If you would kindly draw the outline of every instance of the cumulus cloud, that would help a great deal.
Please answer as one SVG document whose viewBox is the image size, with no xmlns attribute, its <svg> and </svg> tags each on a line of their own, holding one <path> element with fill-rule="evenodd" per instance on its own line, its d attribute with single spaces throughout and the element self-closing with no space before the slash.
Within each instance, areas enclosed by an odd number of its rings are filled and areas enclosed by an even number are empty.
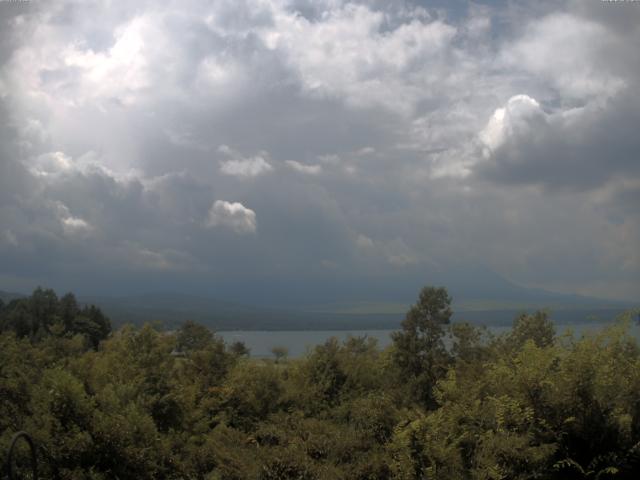
<svg viewBox="0 0 640 480">
<path fill-rule="evenodd" d="M 220 200 L 216 200 L 211 207 L 209 211 L 208 216 L 205 222 L 205 226 L 210 228 L 219 226 L 229 228 L 239 234 L 256 233 L 256 215 L 254 211 L 246 207 L 242 204 L 238 202 L 231 202 Z"/>
<path fill-rule="evenodd" d="M 602 187 L 619 175 L 637 175 L 639 171 L 635 160 L 640 142 L 628 126 L 627 122 L 635 123 L 640 117 L 639 103 L 633 98 L 623 94 L 615 103 L 618 108 L 607 108 L 594 104 L 580 108 L 558 109 L 546 112 L 536 100 L 525 95 L 511 97 L 505 106 L 497 109 L 479 134 L 484 161 L 477 163 L 476 171 L 482 175 L 505 183 L 535 184 L 551 189 L 565 188 L 594 190 Z M 617 128 L 609 127 L 617 124 Z"/>
<path fill-rule="evenodd" d="M 485 127 L 478 135 L 487 148 L 483 151 L 483 155 L 487 158 L 491 155 L 491 152 L 503 145 L 508 138 L 520 135 L 530 135 L 537 118 L 539 122 L 545 122 L 544 113 L 541 109 L 539 103 L 534 99 L 526 95 L 517 95 L 509 99 L 505 107 L 496 109 L 494 113 Z"/>
<path fill-rule="evenodd" d="M 93 228 L 87 221 L 71 214 L 69 208 L 63 203 L 59 201 L 53 202 L 52 208 L 55 212 L 66 235 L 80 235 L 89 233 Z"/>
<path fill-rule="evenodd" d="M 256 157 L 239 160 L 230 160 L 221 162 L 221 172 L 227 175 L 242 177 L 255 177 L 272 170 L 272 166 L 262 157 L 258 156 Z"/>
<path fill-rule="evenodd" d="M 285 163 L 291 168 L 297 172 L 309 175 L 319 175 L 322 171 L 322 165 L 306 165 L 296 161 L 292 160 L 287 160 Z"/>
<path fill-rule="evenodd" d="M 61 220 L 66 234 L 71 234 L 82 233 L 90 231 L 92 228 L 90 224 L 86 221 L 77 217 L 69 216 Z"/>
<path fill-rule="evenodd" d="M 64 153 L 65 152 L 52 152 L 43 154 L 34 159 L 31 167 L 34 174 L 41 176 L 45 176 L 51 174 L 53 174 L 70 169 L 72 166 L 71 158 Z"/>
<path fill-rule="evenodd" d="M 232 158 L 221 162 L 220 170 L 223 174 L 240 177 L 256 177 L 273 170 L 272 165 L 265 160 L 266 152 L 261 155 L 247 158 L 241 156 L 239 153 L 225 145 L 219 147 L 218 151 Z"/>
<path fill-rule="evenodd" d="M 570 13 L 551 13 L 537 22 L 531 22 L 522 36 L 517 41 L 505 48 L 503 56 L 505 62 L 517 69 L 521 69 L 543 78 L 548 86 L 557 90 L 566 101 L 601 100 L 612 96 L 625 86 L 625 80 L 609 69 L 604 54 L 616 44 L 616 33 L 607 29 L 602 25 Z M 613 49 L 609 54 L 616 54 Z"/>
<path fill-rule="evenodd" d="M 353 106 L 381 106 L 399 113 L 407 113 L 413 110 L 417 101 L 424 95 L 423 90 L 435 78 L 418 75 L 423 64 L 428 63 L 437 69 L 442 61 L 442 54 L 449 46 L 456 33 L 456 28 L 438 20 L 432 20 L 424 9 L 417 8 L 403 12 L 404 20 L 393 26 L 385 23 L 385 13 L 373 10 L 363 5 L 344 3 L 328 11 L 321 21 L 312 21 L 293 12 L 279 12 L 274 15 L 275 29 L 263 32 L 263 41 L 269 49 L 278 50 L 284 53 L 290 66 L 298 72 L 306 92 L 317 97 L 325 96 L 343 98 Z"/>
</svg>

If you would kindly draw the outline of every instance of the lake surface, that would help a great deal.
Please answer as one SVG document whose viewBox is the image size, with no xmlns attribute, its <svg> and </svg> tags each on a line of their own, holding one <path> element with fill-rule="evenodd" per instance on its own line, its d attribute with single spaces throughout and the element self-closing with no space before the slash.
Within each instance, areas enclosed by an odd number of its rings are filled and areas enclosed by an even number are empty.
<svg viewBox="0 0 640 480">
<path fill-rule="evenodd" d="M 216 332 L 228 343 L 239 341 L 243 341 L 251 351 L 251 356 L 259 358 L 272 356 L 271 349 L 276 346 L 288 348 L 290 357 L 300 357 L 315 346 L 323 343 L 331 337 L 335 337 L 342 342 L 350 336 L 355 337 L 365 336 L 375 338 L 381 348 L 387 347 L 391 342 L 390 334 L 395 330 L 377 330 L 360 330 L 292 331 L 228 331 Z M 556 334 L 562 334 L 568 329 L 572 330 L 574 336 L 580 336 L 589 332 L 594 332 L 613 324 L 608 322 L 591 322 L 587 323 L 565 324 L 556 324 Z M 487 327 L 493 334 L 500 334 L 510 329 L 510 327 L 502 326 Z M 634 323 L 631 331 L 636 338 L 640 340 L 640 327 Z"/>
</svg>

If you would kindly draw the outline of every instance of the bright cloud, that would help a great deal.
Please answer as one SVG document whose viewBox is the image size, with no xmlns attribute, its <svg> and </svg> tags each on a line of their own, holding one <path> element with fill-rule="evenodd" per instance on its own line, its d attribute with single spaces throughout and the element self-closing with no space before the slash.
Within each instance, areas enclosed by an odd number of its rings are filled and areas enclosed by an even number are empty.
<svg viewBox="0 0 640 480">
<path fill-rule="evenodd" d="M 616 42 L 615 33 L 609 31 L 601 24 L 567 13 L 553 13 L 536 22 L 531 22 L 522 37 L 504 50 L 503 55 L 505 62 L 517 69 L 521 69 L 544 78 L 547 84 L 556 89 L 567 99 L 596 99 L 607 98 L 615 94 L 625 85 L 625 81 L 607 68 L 606 63 L 599 55 L 605 54 Z"/>
<path fill-rule="evenodd" d="M 72 234 L 83 232 L 89 232 L 92 228 L 90 224 L 81 218 L 69 216 L 61 220 L 65 231 L 65 233 Z"/>
<path fill-rule="evenodd" d="M 57 173 L 72 168 L 72 159 L 64 153 L 65 152 L 52 152 L 40 155 L 28 163 L 32 163 L 31 170 L 35 175 L 44 176 Z"/>
<path fill-rule="evenodd" d="M 219 147 L 218 151 L 231 158 L 221 162 L 220 170 L 223 174 L 238 177 L 256 177 L 273 170 L 272 166 L 265 158 L 266 152 L 261 155 L 246 158 L 241 156 L 238 152 L 225 145 Z"/>
<path fill-rule="evenodd" d="M 309 175 L 319 175 L 322 171 L 322 165 L 306 165 L 296 161 L 291 160 L 287 160 L 285 163 L 291 168 L 297 172 Z"/>
<path fill-rule="evenodd" d="M 385 14 L 354 3 L 346 3 L 326 12 L 321 21 L 311 21 L 293 12 L 278 12 L 274 14 L 275 28 L 263 31 L 263 40 L 268 48 L 283 52 L 292 68 L 297 70 L 307 94 L 318 97 L 327 96 L 344 98 L 349 104 L 362 107 L 379 105 L 401 113 L 409 113 L 420 99 L 429 96 L 431 83 L 436 81 L 436 75 L 423 75 L 421 71 L 424 65 L 429 64 L 431 69 L 438 70 L 443 67 L 443 54 L 447 51 L 456 32 L 454 27 L 437 20 L 431 20 L 424 10 L 419 8 L 406 12 L 408 18 L 393 28 L 387 28 Z"/>
<path fill-rule="evenodd" d="M 238 202 L 231 202 L 220 200 L 216 200 L 211 207 L 206 221 L 205 226 L 210 228 L 215 227 L 227 227 L 239 234 L 256 233 L 256 215 L 254 211 L 246 207 L 242 204 Z"/>
<path fill-rule="evenodd" d="M 242 177 L 255 177 L 272 170 L 274 168 L 262 157 L 258 156 L 256 157 L 239 160 L 230 160 L 221 162 L 221 172 L 227 175 Z"/>
<path fill-rule="evenodd" d="M 528 129 L 532 121 L 537 117 L 544 117 L 544 112 L 541 110 L 540 105 L 536 100 L 526 95 L 517 95 L 509 99 L 505 107 L 496 109 L 486 126 L 479 134 L 480 138 L 488 149 L 484 153 L 485 157 L 490 156 L 490 151 L 494 150 L 502 145 L 508 137 L 519 134 L 526 135 L 529 133 L 526 129 Z"/>
</svg>

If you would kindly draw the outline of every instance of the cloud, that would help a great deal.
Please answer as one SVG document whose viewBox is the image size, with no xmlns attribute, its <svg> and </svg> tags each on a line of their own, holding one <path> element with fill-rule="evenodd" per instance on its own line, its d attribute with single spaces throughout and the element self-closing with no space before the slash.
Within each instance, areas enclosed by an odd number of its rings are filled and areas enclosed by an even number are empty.
<svg viewBox="0 0 640 480">
<path fill-rule="evenodd" d="M 324 155 L 320 155 L 317 157 L 320 162 L 324 164 L 330 165 L 334 165 L 339 163 L 341 159 L 338 155 L 334 154 L 326 154 Z"/>
<path fill-rule="evenodd" d="M 124 245 L 122 254 L 126 256 L 132 265 L 135 265 L 137 268 L 149 271 L 158 271 L 166 273 L 175 272 L 197 272 L 201 270 L 201 266 L 197 265 L 191 255 L 187 253 L 173 249 L 151 250 L 133 242 Z"/>
<path fill-rule="evenodd" d="M 231 160 L 222 161 L 220 171 L 226 175 L 241 177 L 256 177 L 273 170 L 272 165 L 265 160 L 266 152 L 261 155 L 248 158 L 243 157 L 237 152 L 225 145 L 219 147 L 218 151 L 232 158 Z"/>
<path fill-rule="evenodd" d="M 16 285 L 51 283 L 121 294 L 147 287 L 268 296 L 295 286 L 299 293 L 331 291 L 339 276 L 367 294 L 378 284 L 380 294 L 428 281 L 435 264 L 444 271 L 456 265 L 480 265 L 523 284 L 616 297 L 637 297 L 640 281 L 637 246 L 640 242 L 639 179 L 640 72 L 634 47 L 640 40 L 636 7 L 585 2 L 510 2 L 509 8 L 452 2 L 441 8 L 420 7 L 417 2 L 277 1 L 143 2 L 117 4 L 102 1 L 23 2 L 0 20 L 0 255 L 5 279 L 18 279 Z M 247 206 L 259 206 L 260 232 L 256 226 L 256 213 Z M 240 204 L 219 199 L 243 199 Z"/>
<path fill-rule="evenodd" d="M 425 77 L 420 74 L 421 66 L 428 63 L 436 70 L 440 68 L 443 57 L 456 33 L 456 28 L 438 20 L 431 20 L 425 10 L 418 8 L 406 11 L 403 20 L 394 25 L 388 25 L 385 13 L 352 3 L 339 4 L 327 11 L 319 21 L 312 21 L 294 12 L 277 12 L 274 16 L 275 28 L 262 31 L 262 38 L 267 48 L 284 53 L 289 66 L 296 71 L 301 80 L 305 93 L 316 98 L 329 97 L 342 98 L 355 107 L 381 106 L 397 113 L 410 113 L 419 99 L 429 95 L 429 85 L 436 79 L 431 75 Z"/>
<path fill-rule="evenodd" d="M 262 157 L 258 156 L 252 158 L 240 160 L 232 160 L 221 162 L 221 172 L 227 175 L 242 177 L 255 177 L 272 170 L 274 168 Z"/>
<path fill-rule="evenodd" d="M 598 189 L 619 176 L 638 175 L 640 171 L 636 159 L 640 146 L 640 141 L 629 126 L 640 120 L 640 104 L 630 92 L 616 98 L 605 106 L 594 104 L 580 108 L 557 109 L 546 113 L 537 100 L 525 95 L 512 96 L 505 106 L 497 109 L 478 136 L 483 144 L 482 152 L 483 161 L 479 161 L 475 168 L 480 175 L 504 183 L 539 185 L 548 189 Z"/>
<path fill-rule="evenodd" d="M 15 234 L 10 230 L 5 230 L 3 233 L 2 237 L 3 243 L 4 243 L 12 247 L 16 247 L 20 244 L 18 244 L 18 240 Z"/>
<path fill-rule="evenodd" d="M 360 156 L 370 155 L 375 153 L 375 149 L 371 147 L 364 147 L 360 149 L 355 153 Z"/>
<path fill-rule="evenodd" d="M 209 228 L 222 226 L 229 228 L 239 234 L 256 233 L 256 215 L 254 211 L 237 202 L 232 203 L 221 200 L 216 200 L 211 207 L 209 211 L 207 220 L 205 222 L 205 226 Z"/>
<path fill-rule="evenodd" d="M 309 175 L 319 175 L 322 171 L 322 165 L 306 165 L 296 161 L 292 160 L 287 160 L 285 163 L 291 168 L 297 172 Z"/>
<path fill-rule="evenodd" d="M 83 219 L 76 217 L 69 216 L 61 220 L 66 234 L 74 234 L 87 232 L 92 230 L 91 225 Z"/>
<path fill-rule="evenodd" d="M 33 161 L 32 172 L 37 175 L 44 176 L 51 174 L 53 174 L 70 169 L 72 166 L 71 158 L 63 153 L 65 152 L 52 152 L 40 155 Z"/>
<path fill-rule="evenodd" d="M 93 228 L 87 221 L 71 214 L 69 209 L 65 204 L 60 201 L 56 201 L 52 203 L 51 207 L 57 216 L 65 234 L 71 236 L 88 234 Z"/>
<path fill-rule="evenodd" d="M 374 244 L 373 240 L 365 235 L 359 233 L 356 239 L 356 244 L 359 248 L 364 249 L 368 249 L 373 248 Z"/>
<path fill-rule="evenodd" d="M 569 13 L 553 13 L 535 22 L 530 23 L 522 37 L 503 50 L 504 61 L 509 65 L 535 75 L 545 80 L 546 84 L 555 89 L 567 100 L 601 99 L 611 97 L 625 86 L 625 81 L 608 68 L 605 59 L 600 56 L 616 44 L 616 35 L 599 24 Z"/>
<path fill-rule="evenodd" d="M 72 68 L 79 72 L 78 78 L 83 96 L 77 100 L 87 102 L 99 98 L 116 98 L 126 105 L 136 101 L 138 93 L 151 86 L 152 81 L 148 61 L 150 50 L 156 46 L 149 40 L 163 38 L 158 32 L 153 30 L 154 26 L 144 15 L 133 18 L 127 23 L 116 28 L 114 32 L 115 44 L 105 52 L 96 52 L 91 49 L 84 49 L 72 44 L 62 53 L 61 60 L 64 66 Z"/>
<path fill-rule="evenodd" d="M 539 103 L 534 99 L 524 94 L 511 97 L 504 107 L 496 109 L 494 113 L 484 129 L 479 134 L 481 141 L 485 144 L 486 149 L 483 153 L 485 157 L 489 157 L 491 153 L 504 144 L 507 139 L 514 136 L 531 134 L 532 126 L 535 122 L 545 122 L 545 114 L 541 109 Z"/>
</svg>

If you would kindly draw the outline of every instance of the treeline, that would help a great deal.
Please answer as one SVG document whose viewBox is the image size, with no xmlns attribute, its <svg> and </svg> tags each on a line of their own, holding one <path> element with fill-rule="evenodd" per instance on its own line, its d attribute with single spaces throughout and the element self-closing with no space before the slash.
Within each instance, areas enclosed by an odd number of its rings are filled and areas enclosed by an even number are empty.
<svg viewBox="0 0 640 480">
<path fill-rule="evenodd" d="M 111 325 L 110 321 L 99 308 L 93 305 L 80 307 L 74 295 L 70 292 L 58 299 L 54 290 L 38 287 L 30 297 L 11 300 L 6 306 L 0 298 L 0 332 L 12 331 L 19 338 L 28 338 L 32 341 L 37 341 L 52 335 L 58 337 L 68 337 L 78 334 L 84 337 L 88 345 L 95 347 L 111 333 Z"/>
<path fill-rule="evenodd" d="M 206 328 L 188 321 L 175 333 L 160 332 L 148 324 L 141 328 L 125 327 L 109 334 L 107 319 L 91 307 L 62 307 L 74 304 L 67 295 L 59 299 L 50 291 L 37 290 L 32 297 L 0 307 L 0 451 L 5 452 L 14 431 L 30 431 L 38 446 L 42 478 L 61 479 L 381 479 L 635 479 L 640 471 L 640 347 L 628 331 L 630 319 L 587 337 L 558 336 L 545 313 L 518 316 L 511 331 L 498 337 L 469 324 L 450 324 L 451 300 L 444 289 L 427 287 L 406 316 L 390 347 L 381 351 L 371 338 L 331 339 L 299 359 L 274 361 L 249 359 L 243 344 L 228 345 Z"/>
</svg>

